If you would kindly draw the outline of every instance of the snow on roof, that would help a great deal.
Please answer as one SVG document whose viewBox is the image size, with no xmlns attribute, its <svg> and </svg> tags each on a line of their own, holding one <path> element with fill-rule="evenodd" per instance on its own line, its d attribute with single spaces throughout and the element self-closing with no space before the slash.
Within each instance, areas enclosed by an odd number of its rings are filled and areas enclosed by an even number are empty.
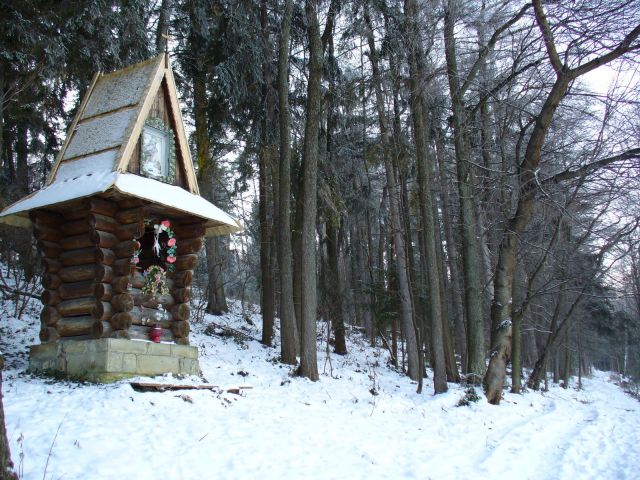
<svg viewBox="0 0 640 480">
<path fill-rule="evenodd" d="M 55 183 L 38 191 L 34 192 L 4 209 L 0 214 L 0 222 L 22 226 L 30 226 L 30 221 L 22 216 L 32 210 L 54 205 L 104 192 L 112 186 L 118 173 L 109 171 L 101 172 L 84 174 Z M 22 214 L 19 218 L 16 214 Z"/>
<path fill-rule="evenodd" d="M 135 120 L 138 112 L 136 108 L 131 108 L 91 119 L 78 125 L 64 153 L 63 160 L 66 160 L 112 148 L 120 147 L 126 139 L 126 131 L 128 126 Z"/>
<path fill-rule="evenodd" d="M 50 184 L 58 180 L 58 172 L 65 163 L 78 158 L 112 149 L 116 152 L 116 158 L 113 164 L 114 171 L 126 169 L 119 165 L 122 156 L 126 152 L 131 153 L 130 143 L 138 141 L 134 136 L 135 126 L 143 122 L 146 115 L 145 107 L 150 104 L 149 99 L 155 95 L 169 67 L 165 68 L 164 54 L 151 59 L 108 74 L 97 73 L 86 93 L 67 134 L 65 142 L 60 152 L 47 183 Z M 130 158 L 123 158 L 127 163 Z"/>
<path fill-rule="evenodd" d="M 198 187 L 180 113 L 175 85 L 168 57 L 160 55 L 151 59 L 108 74 L 96 74 L 69 129 L 66 140 L 54 166 L 45 188 L 31 194 L 0 212 L 0 222 L 27 227 L 31 225 L 27 213 L 32 210 L 59 205 L 72 200 L 100 194 L 112 189 L 125 195 L 140 198 L 158 205 L 206 219 L 207 236 L 232 233 L 242 230 L 241 225 L 227 214 L 198 195 Z M 145 121 L 162 82 L 166 82 L 167 105 L 172 114 L 172 126 L 175 130 L 176 144 L 185 174 L 186 189 L 125 172 L 135 149 Z"/>
<path fill-rule="evenodd" d="M 125 107 L 137 104 L 145 93 L 145 90 L 150 78 L 157 66 L 157 61 L 154 57 L 153 59 L 109 74 L 102 75 L 98 80 L 88 101 L 84 112 L 82 116 L 83 119 L 109 112 Z"/>
<path fill-rule="evenodd" d="M 179 187 L 129 173 L 106 171 L 85 173 L 59 181 L 34 193 L 11 205 L 0 213 L 0 222 L 22 226 L 30 226 L 30 221 L 23 216 L 31 210 L 58 205 L 71 200 L 90 196 L 105 192 L 111 189 L 130 196 L 135 197 L 207 220 L 205 225 L 207 236 L 235 233 L 243 229 L 240 223 L 214 205 L 198 195 L 193 194 Z"/>
<path fill-rule="evenodd" d="M 118 174 L 115 183 L 115 189 L 123 193 L 193 215 L 207 219 L 206 235 L 210 236 L 234 233 L 243 229 L 240 223 L 211 203 L 198 195 L 193 194 L 180 187 L 163 183 L 152 179 L 132 174 Z"/>
<path fill-rule="evenodd" d="M 116 151 L 112 149 L 61 163 L 56 176 L 55 183 L 60 182 L 83 175 L 95 172 L 106 171 L 115 172 Z"/>
</svg>

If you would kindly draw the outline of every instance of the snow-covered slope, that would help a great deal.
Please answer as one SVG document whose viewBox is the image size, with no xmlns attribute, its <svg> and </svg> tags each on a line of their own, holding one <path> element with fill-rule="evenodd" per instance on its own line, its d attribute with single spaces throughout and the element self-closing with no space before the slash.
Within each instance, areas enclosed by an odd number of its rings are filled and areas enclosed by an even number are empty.
<svg viewBox="0 0 640 480">
<path fill-rule="evenodd" d="M 207 391 L 135 392 L 126 381 L 107 386 L 85 385 L 35 377 L 25 374 L 28 344 L 37 343 L 36 315 L 19 322 L 6 313 L 0 322 L 6 365 L 3 385 L 6 420 L 13 458 L 24 479 L 323 479 L 342 478 L 393 479 L 404 478 L 429 479 L 623 479 L 640 478 L 640 403 L 624 394 L 603 372 L 585 381 L 584 391 L 554 387 L 547 393 L 507 394 L 501 406 L 491 406 L 482 400 L 467 407 L 456 407 L 465 389 L 452 384 L 448 393 L 433 397 L 429 379 L 426 392 L 418 396 L 413 383 L 387 366 L 386 351 L 369 348 L 357 334 L 350 335 L 348 356 L 325 358 L 326 343 L 319 335 L 321 381 L 314 382 L 290 376 L 291 368 L 278 363 L 279 348 L 267 348 L 252 339 L 204 334 L 211 320 L 259 338 L 260 316 L 240 313 L 240 304 L 233 303 L 233 313 L 222 317 L 210 317 L 192 327 L 192 343 L 200 347 L 201 367 L 208 382 L 221 387 L 252 386 L 240 395 Z M 159 382 L 196 383 L 201 379 L 162 378 Z"/>
</svg>

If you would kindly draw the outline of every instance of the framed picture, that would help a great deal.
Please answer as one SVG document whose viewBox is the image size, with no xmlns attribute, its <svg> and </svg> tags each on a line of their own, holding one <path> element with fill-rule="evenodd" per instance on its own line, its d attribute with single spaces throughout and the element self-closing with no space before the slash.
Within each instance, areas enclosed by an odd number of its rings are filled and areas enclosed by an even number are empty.
<svg viewBox="0 0 640 480">
<path fill-rule="evenodd" d="M 155 179 L 167 183 L 175 183 L 175 160 L 174 137 L 173 131 L 169 128 L 159 118 L 151 118 L 145 122 L 141 137 L 140 160 L 140 174 L 149 178 Z"/>
</svg>

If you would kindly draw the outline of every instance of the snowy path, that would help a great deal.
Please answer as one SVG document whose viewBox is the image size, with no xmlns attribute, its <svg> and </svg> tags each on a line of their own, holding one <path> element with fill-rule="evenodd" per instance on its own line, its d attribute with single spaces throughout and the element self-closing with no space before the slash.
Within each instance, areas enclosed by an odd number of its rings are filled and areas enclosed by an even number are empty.
<svg viewBox="0 0 640 480">
<path fill-rule="evenodd" d="M 575 436 L 570 439 L 570 443 L 565 449 L 561 472 L 564 479 L 581 475 L 585 478 L 608 478 L 627 479 L 640 478 L 640 416 L 637 402 L 629 404 L 628 397 L 620 397 L 618 388 L 610 384 L 600 384 L 599 388 L 587 392 L 585 402 L 593 401 L 587 405 L 591 416 L 585 419 Z"/>
<path fill-rule="evenodd" d="M 46 479 L 298 479 L 488 479 L 640 479 L 640 403 L 625 395 L 602 374 L 586 381 L 584 391 L 554 387 L 547 394 L 508 395 L 498 408 L 481 401 L 468 407 L 455 408 L 464 391 L 452 384 L 449 393 L 433 397 L 427 380 L 427 392 L 417 396 L 410 381 L 384 366 L 385 353 L 350 343 L 350 354 L 343 358 L 333 357 L 334 377 L 324 376 L 316 383 L 288 376 L 289 369 L 272 361 L 279 352 L 253 342 L 237 343 L 230 339 L 204 336 L 197 324 L 193 337 L 201 352 L 201 365 L 208 380 L 221 386 L 247 384 L 254 386 L 241 396 L 200 391 L 153 393 L 135 393 L 126 382 L 101 387 L 55 382 L 24 375 L 24 347 L 5 347 L 8 363 L 4 386 L 7 425 L 14 460 L 21 465 L 25 479 L 43 479 L 46 465 Z M 230 315 L 224 319 L 240 329 L 244 324 L 238 317 Z M 375 385 L 379 395 L 374 396 L 368 391 Z M 324 359 L 321 353 L 319 364 L 322 370 Z"/>
</svg>

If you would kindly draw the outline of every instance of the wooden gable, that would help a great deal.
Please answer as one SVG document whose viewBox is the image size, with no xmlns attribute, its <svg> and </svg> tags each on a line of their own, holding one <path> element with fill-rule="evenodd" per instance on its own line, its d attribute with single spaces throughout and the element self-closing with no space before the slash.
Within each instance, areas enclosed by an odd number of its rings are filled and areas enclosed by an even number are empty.
<svg viewBox="0 0 640 480">
<path fill-rule="evenodd" d="M 175 184 L 198 196 L 199 191 L 180 110 L 175 83 L 168 55 L 162 54 L 152 59 L 109 74 L 96 74 L 69 129 L 67 137 L 48 180 L 47 185 L 95 171 L 109 171 L 140 174 L 140 139 L 145 123 L 151 118 L 158 118 L 174 133 L 173 154 L 175 161 Z"/>
<path fill-rule="evenodd" d="M 0 222 L 25 227 L 31 226 L 30 213 L 44 209 L 58 212 L 66 210 L 72 202 L 91 197 L 120 201 L 126 198 L 134 198 L 145 203 L 147 209 L 175 218 L 189 217 L 203 222 L 206 236 L 222 235 L 241 231 L 243 226 L 239 222 L 200 196 L 196 177 L 179 106 L 175 83 L 168 56 L 163 54 L 144 62 L 107 74 L 95 74 L 72 123 L 45 187 L 10 205 L 0 212 Z"/>
<path fill-rule="evenodd" d="M 177 143 L 178 135 L 177 123 L 169 100 L 170 96 L 168 90 L 167 82 L 163 80 L 154 97 L 151 107 L 144 118 L 143 124 L 152 119 L 157 119 L 161 120 L 163 124 L 171 128 L 175 141 L 172 146 L 173 150 L 172 154 L 175 159 L 175 185 L 179 186 L 187 190 L 192 191 L 189 187 L 185 165 L 191 162 L 191 158 L 184 159 L 183 151 Z M 124 163 L 127 172 L 140 175 L 140 160 L 142 137 L 142 132 L 140 133 L 128 161 Z"/>
</svg>

